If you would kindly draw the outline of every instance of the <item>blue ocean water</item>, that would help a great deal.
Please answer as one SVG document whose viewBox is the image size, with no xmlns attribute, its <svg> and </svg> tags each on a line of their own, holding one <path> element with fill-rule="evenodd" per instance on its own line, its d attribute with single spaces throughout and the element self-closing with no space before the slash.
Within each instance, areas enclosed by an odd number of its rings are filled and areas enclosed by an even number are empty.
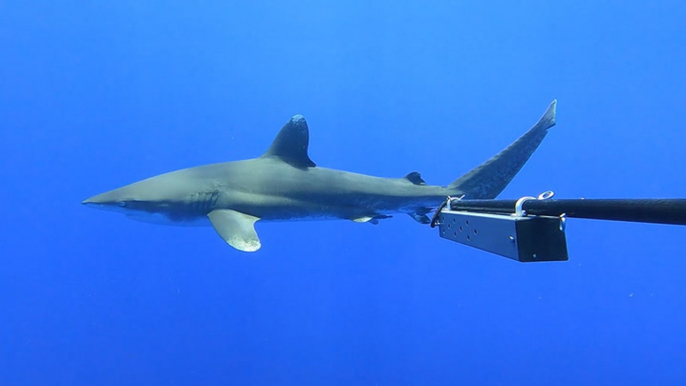
<svg viewBox="0 0 686 386">
<path fill-rule="evenodd" d="M 501 197 L 515 198 L 552 189 L 562 198 L 686 197 L 685 155 L 686 49 L 686 6 L 683 2 L 473 1 L 266 2 L 162 1 L 49 2 L 0 2 L 0 200 L 3 206 L 0 238 L 0 385 L 542 385 L 546 384 L 683 385 L 686 381 L 686 266 L 682 244 L 686 227 L 572 220 L 567 227 L 570 261 L 561 263 L 522 264 L 438 238 L 437 232 L 400 215 L 377 226 L 342 221 L 257 224 L 263 247 L 257 254 L 242 254 L 225 245 L 211 228 L 164 227 L 130 221 L 119 215 L 90 210 L 79 205 L 84 198 L 150 176 L 180 168 L 259 156 L 291 115 L 304 114 L 310 125 L 310 156 L 318 165 L 387 177 L 399 177 L 417 169 L 430 184 L 446 184 L 502 149 L 534 123 L 551 100 L 558 99 L 558 124 Z"/>
</svg>

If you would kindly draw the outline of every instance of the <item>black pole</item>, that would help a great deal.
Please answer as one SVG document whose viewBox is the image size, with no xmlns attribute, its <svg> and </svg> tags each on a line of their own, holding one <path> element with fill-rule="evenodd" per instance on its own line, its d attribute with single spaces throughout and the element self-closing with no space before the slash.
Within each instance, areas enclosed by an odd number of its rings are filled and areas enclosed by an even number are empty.
<svg viewBox="0 0 686 386">
<path fill-rule="evenodd" d="M 536 215 L 559 216 L 563 214 L 571 218 L 580 218 L 623 221 L 667 224 L 686 225 L 686 199 L 548 199 L 542 200 L 533 199 L 524 201 L 522 208 L 528 215 Z M 501 214 L 514 213 L 517 200 L 451 200 L 451 210 L 487 213 L 497 213 Z"/>
</svg>

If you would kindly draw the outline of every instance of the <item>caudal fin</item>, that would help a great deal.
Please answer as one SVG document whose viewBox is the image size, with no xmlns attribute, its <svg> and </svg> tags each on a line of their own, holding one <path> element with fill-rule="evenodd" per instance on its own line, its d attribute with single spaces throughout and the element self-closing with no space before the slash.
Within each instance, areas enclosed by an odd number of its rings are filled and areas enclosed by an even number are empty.
<svg viewBox="0 0 686 386">
<path fill-rule="evenodd" d="M 465 195 L 465 199 L 492 199 L 498 196 L 515 176 L 538 147 L 546 135 L 549 128 L 555 126 L 556 106 L 557 101 L 553 100 L 544 114 L 530 130 L 498 154 L 451 183 L 448 188 L 454 191 L 453 195 Z"/>
</svg>

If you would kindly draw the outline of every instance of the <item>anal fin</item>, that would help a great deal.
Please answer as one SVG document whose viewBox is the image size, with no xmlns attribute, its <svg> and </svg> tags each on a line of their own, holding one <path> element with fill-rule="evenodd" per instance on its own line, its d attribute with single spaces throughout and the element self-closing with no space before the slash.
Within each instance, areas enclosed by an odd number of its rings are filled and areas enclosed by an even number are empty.
<svg viewBox="0 0 686 386">
<path fill-rule="evenodd" d="M 253 216 L 229 209 L 218 209 L 210 212 L 208 216 L 216 232 L 231 246 L 241 251 L 248 252 L 252 252 L 257 251 L 262 245 L 254 228 L 254 224 L 260 218 Z"/>
<path fill-rule="evenodd" d="M 421 224 L 427 224 L 431 223 L 431 221 L 427 215 L 422 213 L 408 213 L 408 215 L 414 219 L 416 221 Z"/>
</svg>

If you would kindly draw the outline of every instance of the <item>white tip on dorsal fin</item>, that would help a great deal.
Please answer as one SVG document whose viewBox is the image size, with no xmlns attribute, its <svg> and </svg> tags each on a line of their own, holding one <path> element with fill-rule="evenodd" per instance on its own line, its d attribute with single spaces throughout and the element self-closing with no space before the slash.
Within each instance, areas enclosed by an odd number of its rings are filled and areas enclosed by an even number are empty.
<svg viewBox="0 0 686 386">
<path fill-rule="evenodd" d="M 307 123 L 305 119 L 302 115 L 295 115 L 286 123 L 277 135 L 270 147 L 262 157 L 275 157 L 297 168 L 302 168 L 315 167 L 316 165 L 309 157 L 308 153 L 309 137 L 309 132 Z"/>
</svg>

